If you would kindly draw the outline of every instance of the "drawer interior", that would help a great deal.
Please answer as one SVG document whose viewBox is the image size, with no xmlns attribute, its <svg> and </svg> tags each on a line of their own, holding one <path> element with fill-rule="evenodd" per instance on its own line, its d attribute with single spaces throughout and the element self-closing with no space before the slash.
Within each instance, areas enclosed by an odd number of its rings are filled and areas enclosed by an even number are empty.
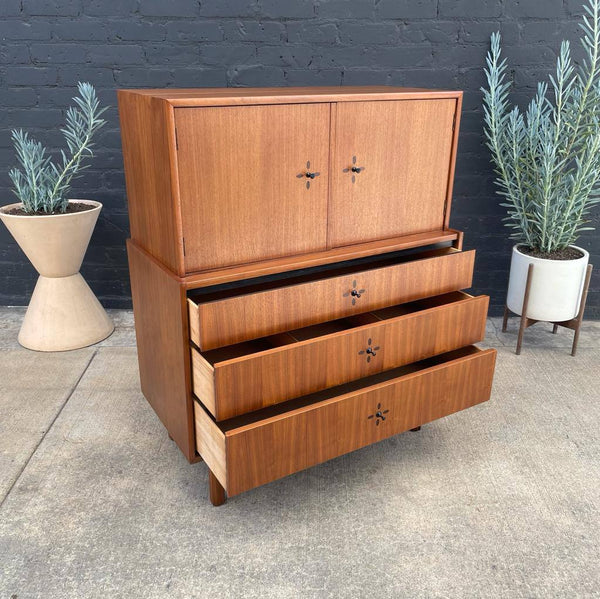
<svg viewBox="0 0 600 599">
<path fill-rule="evenodd" d="M 468 346 L 459 349 L 414 363 L 380 373 L 361 379 L 330 388 L 258 410 L 253 412 L 215 423 L 224 433 L 274 417 L 329 400 L 346 394 L 351 393 L 410 374 L 466 357 L 476 355 L 484 351 L 475 346 Z M 201 402 L 196 399 L 196 403 L 201 406 Z"/>
<path fill-rule="evenodd" d="M 188 293 L 188 297 L 197 304 L 202 304 L 244 295 L 311 282 L 354 273 L 358 274 L 367 271 L 403 263 L 416 261 L 461 252 L 453 247 L 435 247 L 427 250 L 422 248 L 369 257 L 330 265 L 325 265 L 297 271 L 293 271 L 253 279 L 193 290 Z"/>
<path fill-rule="evenodd" d="M 201 352 L 202 357 L 212 365 L 291 344 L 307 341 L 328 335 L 332 335 L 378 322 L 387 320 L 462 301 L 473 297 L 463 292 L 457 291 L 387 308 L 314 325 L 291 331 L 219 348 L 212 350 Z"/>
</svg>

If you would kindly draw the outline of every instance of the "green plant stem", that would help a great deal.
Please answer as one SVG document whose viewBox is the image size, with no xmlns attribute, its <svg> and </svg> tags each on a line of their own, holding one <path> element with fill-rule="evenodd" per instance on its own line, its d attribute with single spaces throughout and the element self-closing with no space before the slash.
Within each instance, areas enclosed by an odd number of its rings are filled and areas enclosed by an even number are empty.
<svg viewBox="0 0 600 599">
<path fill-rule="evenodd" d="M 57 179 L 52 191 L 54 197 L 56 195 L 67 173 L 73 166 L 77 169 L 80 163 L 82 154 L 87 147 L 91 139 L 91 126 L 89 126 L 87 135 L 86 135 L 84 143 L 79 149 L 72 157 L 63 170 Z"/>
</svg>

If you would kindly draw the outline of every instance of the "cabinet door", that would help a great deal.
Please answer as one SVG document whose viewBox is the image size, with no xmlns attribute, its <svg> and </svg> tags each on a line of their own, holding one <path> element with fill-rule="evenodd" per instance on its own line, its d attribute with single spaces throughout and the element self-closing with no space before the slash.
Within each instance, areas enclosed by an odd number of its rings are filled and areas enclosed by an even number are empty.
<svg viewBox="0 0 600 599">
<path fill-rule="evenodd" d="M 453 135 L 453 122 L 456 105 L 456 99 L 410 100 L 338 103 L 335 107 L 335 145 L 332 166 L 332 183 L 329 218 L 329 245 L 333 247 L 443 228 L 445 203 L 449 176 Z"/>
<path fill-rule="evenodd" d="M 326 104 L 179 108 L 175 110 L 179 180 L 186 272 L 203 270 L 324 249 L 326 245 L 327 217 L 329 133 L 330 104 Z M 312 178 L 307 178 L 306 173 L 318 173 Z"/>
</svg>

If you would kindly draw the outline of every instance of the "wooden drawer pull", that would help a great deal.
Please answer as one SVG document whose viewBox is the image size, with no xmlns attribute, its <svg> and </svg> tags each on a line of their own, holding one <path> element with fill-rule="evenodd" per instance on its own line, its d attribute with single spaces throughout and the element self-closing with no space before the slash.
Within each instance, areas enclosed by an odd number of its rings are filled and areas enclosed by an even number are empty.
<svg viewBox="0 0 600 599">
<path fill-rule="evenodd" d="M 366 355 L 367 357 L 367 362 L 371 362 L 371 357 L 375 357 L 377 355 L 376 353 L 380 348 L 380 346 L 378 346 L 372 347 L 372 339 L 368 338 L 368 346 L 365 350 L 361 350 L 357 353 L 360 355 Z"/>
<path fill-rule="evenodd" d="M 356 299 L 359 299 L 367 290 L 363 288 L 361 289 L 357 289 L 357 282 L 358 281 L 354 280 L 352 285 L 352 289 L 343 294 L 343 297 L 352 297 L 352 305 L 356 305 Z"/>
<path fill-rule="evenodd" d="M 374 418 L 375 418 L 375 422 L 376 426 L 379 426 L 380 422 L 382 422 L 386 420 L 386 416 L 385 415 L 390 411 L 389 409 L 383 410 L 381 410 L 381 403 L 378 403 L 376 412 L 373 414 L 369 415 L 367 419 L 370 420 Z"/>
</svg>

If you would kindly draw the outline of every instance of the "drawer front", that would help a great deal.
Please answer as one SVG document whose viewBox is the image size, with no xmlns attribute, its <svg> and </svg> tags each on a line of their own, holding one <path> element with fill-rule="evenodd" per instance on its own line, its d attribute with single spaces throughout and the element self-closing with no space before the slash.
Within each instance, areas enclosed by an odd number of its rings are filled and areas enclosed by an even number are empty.
<svg viewBox="0 0 600 599">
<path fill-rule="evenodd" d="M 201 350 L 207 350 L 368 311 L 471 287 L 475 250 L 463 252 L 449 248 L 445 254 L 376 269 L 363 271 L 341 276 L 198 304 L 188 299 L 190 322 L 190 338 Z"/>
<path fill-rule="evenodd" d="M 234 421 L 220 425 L 214 422 L 200 404 L 195 403 L 197 450 L 231 496 L 410 429 L 430 420 L 485 401 L 489 399 L 496 353 L 495 350 L 480 350 L 471 346 L 437 364 L 367 387 L 293 409 L 265 418 L 238 424 Z"/>
<path fill-rule="evenodd" d="M 465 298 L 451 303 L 330 334 L 291 343 L 249 355 L 214 363 L 214 372 L 210 372 L 201 354 L 193 348 L 193 388 L 196 395 L 218 420 L 223 420 L 304 395 L 362 378 L 478 342 L 484 338 L 486 317 L 489 300 L 488 296 L 472 297 L 462 294 L 456 294 Z M 207 380 L 214 380 L 213 387 Z"/>
</svg>

